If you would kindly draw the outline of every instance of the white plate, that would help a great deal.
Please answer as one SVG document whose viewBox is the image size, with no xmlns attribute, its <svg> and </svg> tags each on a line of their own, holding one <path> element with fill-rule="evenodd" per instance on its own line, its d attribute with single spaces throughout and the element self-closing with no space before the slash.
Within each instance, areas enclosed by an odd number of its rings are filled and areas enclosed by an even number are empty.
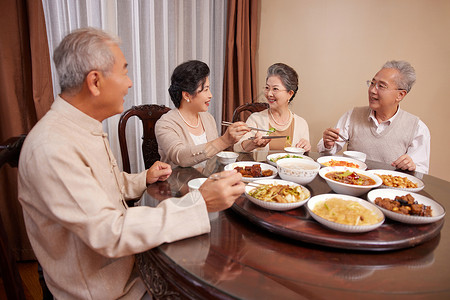
<svg viewBox="0 0 450 300">
<path fill-rule="evenodd" d="M 268 155 L 266 159 L 268 163 L 276 167 L 276 162 L 270 160 L 272 159 L 276 159 L 279 157 L 290 155 L 288 156 L 292 158 L 295 157 L 306 159 L 313 160 L 312 158 L 305 155 L 298 154 L 294 153 L 277 153 L 269 155 Z"/>
<path fill-rule="evenodd" d="M 325 226 L 338 231 L 352 233 L 364 232 L 371 231 L 377 228 L 382 225 L 385 219 L 383 214 L 379 208 L 375 205 L 369 202 L 359 198 L 347 195 L 339 194 L 322 194 L 313 197 L 309 200 L 307 204 L 307 208 L 311 216 L 317 221 Z M 354 201 L 371 210 L 382 220 L 376 224 L 370 225 L 349 225 L 337 223 L 326 219 L 319 216 L 312 211 L 317 203 L 332 198 L 337 198 L 342 199 L 348 201 Z"/>
<path fill-rule="evenodd" d="M 336 161 L 343 161 L 356 164 L 359 166 L 357 169 L 365 170 L 367 169 L 367 165 L 363 162 L 352 158 L 339 156 L 321 156 L 323 157 L 319 157 L 316 161 L 322 165 L 324 167 L 328 167 L 323 164 L 325 163 L 332 160 L 332 159 Z"/>
<path fill-rule="evenodd" d="M 256 180 L 267 179 L 271 179 L 276 177 L 277 175 L 277 168 L 271 165 L 265 163 L 250 161 L 240 161 L 242 162 L 237 162 L 229 164 L 224 167 L 224 170 L 231 170 L 235 168 L 236 167 L 242 167 L 251 166 L 255 164 L 260 164 L 262 172 L 264 170 L 265 170 L 269 169 L 273 171 L 273 175 L 272 176 L 260 177 L 242 177 L 242 181 L 245 182 L 251 182 Z"/>
<path fill-rule="evenodd" d="M 285 151 L 290 153 L 303 154 L 305 153 L 305 149 L 296 147 L 285 147 L 284 150 Z"/>
<path fill-rule="evenodd" d="M 300 207 L 306 203 L 310 198 L 310 197 L 302 201 L 290 203 L 282 203 L 268 202 L 260 200 L 249 195 L 248 193 L 256 187 L 248 185 L 245 188 L 245 194 L 248 199 L 255 204 L 264 208 L 272 210 L 280 211 L 284 211 L 289 210 Z M 254 181 L 254 183 L 261 184 L 276 184 L 294 186 L 301 186 L 303 190 L 308 191 L 309 195 L 311 194 L 309 190 L 305 187 L 301 185 L 297 184 L 293 182 L 277 179 L 262 179 Z"/>
<path fill-rule="evenodd" d="M 368 192 L 367 198 L 371 203 L 375 203 L 375 199 L 378 197 L 387 198 L 394 200 L 396 196 L 403 196 L 410 193 L 417 203 L 426 205 L 427 206 L 431 206 L 432 212 L 432 217 L 403 215 L 403 214 L 393 212 L 389 210 L 379 207 L 387 217 L 394 220 L 405 223 L 412 224 L 425 224 L 435 222 L 441 219 L 445 216 L 445 210 L 443 206 L 431 199 L 422 195 L 411 192 L 399 190 L 391 189 L 376 189 Z"/>
<path fill-rule="evenodd" d="M 424 183 L 419 179 L 418 178 L 408 174 L 396 171 L 376 169 L 377 170 L 370 170 L 368 171 L 374 174 L 387 175 L 405 177 L 411 181 L 412 182 L 418 185 L 418 187 L 416 188 L 405 188 L 393 187 L 387 186 L 383 184 L 379 187 L 382 188 L 386 188 L 399 190 L 403 190 L 413 192 L 417 192 L 423 189 L 424 187 Z"/>
</svg>

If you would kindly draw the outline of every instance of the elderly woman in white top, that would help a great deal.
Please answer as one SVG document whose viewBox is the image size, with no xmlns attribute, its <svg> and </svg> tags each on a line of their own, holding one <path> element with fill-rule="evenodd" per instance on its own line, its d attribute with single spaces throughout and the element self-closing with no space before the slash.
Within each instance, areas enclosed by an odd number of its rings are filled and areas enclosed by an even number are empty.
<svg viewBox="0 0 450 300">
<path fill-rule="evenodd" d="M 258 148 L 263 148 L 266 150 L 282 150 L 287 146 L 292 146 L 302 148 L 306 151 L 311 150 L 311 145 L 309 141 L 309 130 L 307 122 L 301 117 L 295 114 L 289 109 L 289 105 L 297 93 L 298 87 L 298 76 L 295 70 L 286 64 L 280 63 L 276 63 L 269 67 L 267 72 L 266 83 L 264 90 L 265 95 L 270 107 L 262 112 L 257 112 L 250 115 L 246 122 L 248 126 L 266 129 L 276 129 L 271 135 L 287 136 L 287 139 L 263 139 L 260 132 L 256 133 L 250 132 L 244 135 L 236 145 L 235 143 L 234 150 L 238 152 L 248 152 Z M 253 135 L 255 138 L 249 140 Z"/>
</svg>

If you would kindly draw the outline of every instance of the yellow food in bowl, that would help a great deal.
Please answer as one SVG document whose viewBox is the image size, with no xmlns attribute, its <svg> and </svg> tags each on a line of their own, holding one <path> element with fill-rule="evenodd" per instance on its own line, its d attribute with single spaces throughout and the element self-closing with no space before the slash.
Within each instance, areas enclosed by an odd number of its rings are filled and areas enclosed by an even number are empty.
<svg viewBox="0 0 450 300">
<path fill-rule="evenodd" d="M 354 201 L 349 200 L 345 200 L 337 198 L 329 198 L 329 199 L 319 202 L 315 206 L 312 211 L 319 216 L 327 220 L 337 223 L 348 225 L 358 226 L 365 225 L 372 225 L 377 223 L 382 220 L 375 214 L 375 212 Z"/>
</svg>

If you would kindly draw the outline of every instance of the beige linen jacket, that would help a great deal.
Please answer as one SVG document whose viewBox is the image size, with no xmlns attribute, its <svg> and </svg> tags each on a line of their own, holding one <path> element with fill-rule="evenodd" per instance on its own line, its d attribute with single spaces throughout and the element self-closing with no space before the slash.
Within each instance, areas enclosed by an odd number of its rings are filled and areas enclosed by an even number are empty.
<svg viewBox="0 0 450 300">
<path fill-rule="evenodd" d="M 293 147 L 298 143 L 301 138 L 303 138 L 309 141 L 309 128 L 306 120 L 299 116 L 293 113 L 294 119 L 294 128 L 293 137 L 291 137 L 292 145 Z M 263 129 L 269 129 L 269 118 L 268 109 L 259 112 L 255 112 L 250 115 L 246 122 L 250 127 L 255 127 Z M 234 145 L 234 152 L 246 152 L 243 148 L 241 144 L 242 142 L 255 135 L 255 131 L 250 131 L 241 138 L 239 142 Z M 270 143 L 263 148 L 259 148 L 269 151 Z"/>
<path fill-rule="evenodd" d="M 187 127 L 178 112 L 178 109 L 174 109 L 161 116 L 155 126 L 155 133 L 158 143 L 158 150 L 162 161 L 170 164 L 174 166 L 190 167 L 208 159 L 229 146 L 226 142 L 224 142 L 222 137 L 218 137 L 217 127 L 214 117 L 207 112 L 200 112 L 199 115 L 203 124 L 208 142 L 200 145 L 195 145 L 192 139 Z"/>
<path fill-rule="evenodd" d="M 185 198 L 192 198 L 189 205 L 181 207 L 172 199 L 165 200 L 157 207 L 126 207 L 125 200 L 140 197 L 146 188 L 146 172 L 130 174 L 119 171 L 116 161 L 109 147 L 107 136 L 103 131 L 101 123 L 80 111 L 62 99 L 57 97 L 49 112 L 39 121 L 26 138 L 19 161 L 19 199 L 22 205 L 27 232 L 34 251 L 44 271 L 45 280 L 54 296 L 58 299 L 140 299 L 145 292 L 145 288 L 134 267 L 134 254 L 145 251 L 161 244 L 209 232 L 210 226 L 205 204 L 199 192 L 186 194 Z"/>
</svg>

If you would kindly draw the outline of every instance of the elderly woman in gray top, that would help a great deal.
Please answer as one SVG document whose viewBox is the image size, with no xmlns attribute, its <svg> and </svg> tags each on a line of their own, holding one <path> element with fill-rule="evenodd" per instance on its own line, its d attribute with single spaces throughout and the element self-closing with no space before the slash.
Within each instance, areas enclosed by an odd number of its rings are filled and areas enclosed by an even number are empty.
<svg viewBox="0 0 450 300">
<path fill-rule="evenodd" d="M 195 166 L 236 143 L 249 129 L 245 123 L 237 122 L 227 128 L 225 134 L 219 137 L 215 120 L 213 116 L 207 112 L 212 96 L 210 89 L 209 75 L 210 71 L 208 66 L 201 61 L 193 60 L 184 63 L 176 67 L 171 78 L 171 85 L 169 89 L 170 96 L 176 108 L 163 115 L 157 122 L 155 129 L 161 161 L 169 163 L 173 166 L 180 166 L 184 167 Z"/>
</svg>

